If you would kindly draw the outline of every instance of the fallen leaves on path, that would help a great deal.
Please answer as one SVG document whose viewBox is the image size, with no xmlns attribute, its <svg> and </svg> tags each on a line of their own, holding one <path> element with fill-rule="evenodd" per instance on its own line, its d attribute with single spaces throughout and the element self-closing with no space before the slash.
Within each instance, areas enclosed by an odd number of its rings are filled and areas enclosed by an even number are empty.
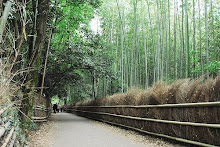
<svg viewBox="0 0 220 147">
<path fill-rule="evenodd" d="M 56 126 L 56 125 L 53 121 L 49 121 L 45 123 L 44 123 L 39 126 L 38 130 L 34 131 L 31 131 L 29 135 L 29 138 L 30 140 L 27 145 L 29 147 L 52 147 L 53 145 L 53 131 Z"/>
</svg>

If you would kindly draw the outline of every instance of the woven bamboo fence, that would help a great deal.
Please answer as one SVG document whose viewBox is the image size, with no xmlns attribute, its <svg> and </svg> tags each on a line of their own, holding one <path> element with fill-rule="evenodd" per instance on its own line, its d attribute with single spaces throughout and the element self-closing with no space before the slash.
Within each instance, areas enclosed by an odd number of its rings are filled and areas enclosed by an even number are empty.
<svg viewBox="0 0 220 147">
<path fill-rule="evenodd" d="M 220 101 L 216 102 L 189 103 L 177 104 L 150 105 L 142 105 L 138 106 L 126 105 L 104 106 L 73 106 L 68 109 L 69 112 L 75 113 L 84 117 L 90 118 L 108 123 L 135 130 L 141 132 L 178 141 L 186 143 L 191 144 L 202 146 L 220 146 Z"/>
<path fill-rule="evenodd" d="M 46 109 L 40 106 L 35 106 L 33 109 L 33 113 L 34 113 L 32 118 L 33 122 L 37 123 L 46 122 L 47 122 L 51 114 L 51 109 Z"/>
<path fill-rule="evenodd" d="M 17 142 L 19 142 L 19 140 L 17 140 L 17 135 L 16 130 L 18 130 L 18 126 L 17 124 L 13 122 L 12 117 L 6 117 L 4 116 L 8 109 L 11 109 L 11 107 L 10 106 L 0 109 L 0 145 L 1 147 L 5 147 L 8 146 L 13 147 L 16 143 Z M 17 143 L 18 144 L 20 143 Z"/>
</svg>

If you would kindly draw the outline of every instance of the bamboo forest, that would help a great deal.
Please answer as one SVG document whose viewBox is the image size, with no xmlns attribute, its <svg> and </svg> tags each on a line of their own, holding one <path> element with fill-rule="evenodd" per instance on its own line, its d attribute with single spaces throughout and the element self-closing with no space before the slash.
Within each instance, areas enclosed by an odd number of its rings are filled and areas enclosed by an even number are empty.
<svg viewBox="0 0 220 147">
<path fill-rule="evenodd" d="M 59 146 L 59 142 L 52 145 L 38 143 L 33 145 L 31 139 L 36 140 L 36 136 L 29 136 L 29 132 L 35 131 L 44 126 L 51 125 L 61 119 L 55 109 L 63 110 L 70 118 L 74 115 L 106 122 L 110 124 L 155 136 L 175 140 L 191 145 L 205 146 L 210 145 L 219 146 L 220 128 L 219 114 L 220 110 L 220 11 L 219 0 L 0 0 L 0 146 Z M 209 132 L 205 137 L 200 134 L 205 134 Z"/>
<path fill-rule="evenodd" d="M 197 78 L 203 75 L 209 77 L 218 75 L 219 71 L 219 42 L 218 38 L 219 30 L 218 26 L 219 22 L 218 13 L 219 13 L 217 1 L 186 1 L 176 0 L 167 2 L 158 0 L 154 1 L 140 1 L 136 0 L 132 1 L 125 0 L 104 2 L 100 9 L 100 16 L 102 23 L 102 35 L 106 45 L 103 47 L 114 57 L 113 64 L 113 70 L 116 75 L 118 73 L 120 90 L 118 91 L 124 92 L 132 86 L 146 88 L 161 80 L 170 81 L 186 78 Z M 105 83 L 103 87 L 108 88 L 109 82 L 108 78 L 105 77 L 102 82 Z"/>
</svg>

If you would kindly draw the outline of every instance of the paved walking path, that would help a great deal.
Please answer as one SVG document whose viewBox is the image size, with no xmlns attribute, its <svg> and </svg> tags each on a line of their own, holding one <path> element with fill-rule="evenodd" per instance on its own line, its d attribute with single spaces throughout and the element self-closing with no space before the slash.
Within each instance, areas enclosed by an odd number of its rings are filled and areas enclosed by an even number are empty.
<svg viewBox="0 0 220 147">
<path fill-rule="evenodd" d="M 124 136 L 119 134 L 116 132 L 107 127 L 105 127 L 91 120 L 71 114 L 67 113 L 58 113 L 52 115 L 52 119 L 57 125 L 57 127 L 53 130 L 54 134 L 54 143 L 53 147 L 142 147 L 146 146 L 146 145 L 130 140 Z"/>
</svg>

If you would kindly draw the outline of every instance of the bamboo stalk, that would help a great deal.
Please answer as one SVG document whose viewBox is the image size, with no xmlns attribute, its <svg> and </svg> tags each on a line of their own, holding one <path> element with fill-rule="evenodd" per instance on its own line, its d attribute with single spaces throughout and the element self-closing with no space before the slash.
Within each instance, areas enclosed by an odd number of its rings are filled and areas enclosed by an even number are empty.
<svg viewBox="0 0 220 147">
<path fill-rule="evenodd" d="M 47 117 L 32 117 L 33 120 L 40 120 L 47 119 Z"/>
<path fill-rule="evenodd" d="M 44 88 L 44 84 L 46 73 L 47 64 L 49 53 L 50 45 L 53 33 L 53 28 L 51 28 L 50 35 L 47 48 L 46 57 L 45 61 L 44 66 L 43 74 L 41 87 L 40 94 L 40 99 L 42 99 L 43 92 Z"/>
<path fill-rule="evenodd" d="M 0 116 L 9 108 L 7 107 L 6 107 L 1 110 L 0 111 Z"/>
<path fill-rule="evenodd" d="M 5 29 L 5 24 L 6 26 L 7 19 L 9 15 L 9 13 L 11 9 L 12 3 L 15 1 L 11 0 L 8 0 L 5 7 L 3 14 L 1 18 L 0 27 L 0 43 L 2 43 L 2 39 L 3 33 Z"/>
<path fill-rule="evenodd" d="M 10 131 L 6 139 L 5 140 L 4 145 L 3 143 L 2 147 L 6 147 L 8 144 L 11 138 L 12 137 L 15 130 L 15 127 L 13 127 Z"/>
<path fill-rule="evenodd" d="M 44 120 L 35 120 L 32 122 L 38 123 L 43 122 L 47 122 L 49 120 L 46 119 L 42 119 Z"/>
<path fill-rule="evenodd" d="M 37 106 L 32 109 L 37 110 L 48 111 L 52 110 L 50 109 L 44 108 L 40 106 Z"/>
<path fill-rule="evenodd" d="M 6 130 L 5 127 L 0 127 L 0 137 L 1 139 L 4 135 Z"/>
<path fill-rule="evenodd" d="M 9 147 L 14 147 L 15 141 L 17 136 L 16 133 L 14 133 L 12 139 L 11 143 L 10 143 Z"/>
<path fill-rule="evenodd" d="M 37 123 L 40 122 L 47 122 L 48 120 L 48 116 L 46 117 L 32 117 L 33 122 Z"/>
<path fill-rule="evenodd" d="M 47 111 L 49 111 L 42 108 L 32 108 L 35 110 Z"/>
</svg>

